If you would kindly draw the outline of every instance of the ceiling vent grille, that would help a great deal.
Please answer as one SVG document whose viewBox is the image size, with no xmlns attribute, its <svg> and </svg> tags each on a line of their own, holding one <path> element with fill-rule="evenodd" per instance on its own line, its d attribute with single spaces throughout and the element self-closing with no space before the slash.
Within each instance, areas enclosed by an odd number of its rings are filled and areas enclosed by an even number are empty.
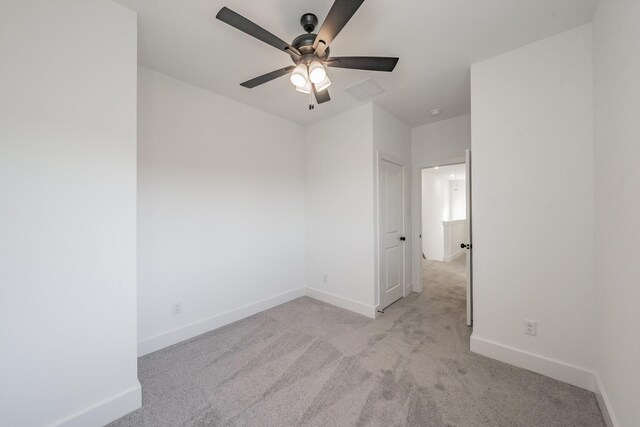
<svg viewBox="0 0 640 427">
<path fill-rule="evenodd" d="M 377 82 L 372 79 L 369 79 L 350 87 L 345 91 L 358 100 L 361 101 L 367 100 L 379 95 L 385 92 L 385 91 Z"/>
</svg>

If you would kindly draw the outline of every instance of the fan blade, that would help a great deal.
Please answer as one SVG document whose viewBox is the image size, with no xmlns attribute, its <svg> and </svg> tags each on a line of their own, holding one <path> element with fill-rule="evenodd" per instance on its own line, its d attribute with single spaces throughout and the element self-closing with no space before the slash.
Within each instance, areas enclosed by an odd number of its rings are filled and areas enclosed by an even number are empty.
<svg viewBox="0 0 640 427">
<path fill-rule="evenodd" d="M 354 69 L 389 72 L 393 71 L 399 59 L 394 57 L 333 57 L 325 64 L 331 67 Z"/>
<path fill-rule="evenodd" d="M 313 86 L 313 90 L 317 103 L 320 104 L 327 102 L 331 99 L 327 88 L 322 91 L 317 91 L 314 84 Z"/>
<path fill-rule="evenodd" d="M 287 74 L 295 68 L 294 66 L 289 66 L 284 68 L 277 70 L 271 72 L 260 76 L 242 83 L 241 82 L 241 86 L 245 87 L 250 89 L 262 84 L 266 83 L 272 80 Z"/>
<path fill-rule="evenodd" d="M 280 50 L 285 51 L 289 50 L 295 53 L 299 56 L 300 52 L 290 45 L 273 34 L 249 20 L 241 15 L 226 7 L 224 7 L 217 13 L 216 18 L 239 30 L 272 46 Z"/>
<path fill-rule="evenodd" d="M 317 35 L 312 48 L 316 49 L 316 53 L 323 53 L 333 40 L 348 22 L 365 0 L 336 0 L 327 15 Z"/>
</svg>

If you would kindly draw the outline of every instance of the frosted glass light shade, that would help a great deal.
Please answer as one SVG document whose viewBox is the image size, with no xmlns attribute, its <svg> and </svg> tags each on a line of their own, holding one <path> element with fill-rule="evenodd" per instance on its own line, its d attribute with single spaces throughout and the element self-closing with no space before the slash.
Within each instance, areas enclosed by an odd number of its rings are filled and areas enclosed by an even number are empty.
<svg viewBox="0 0 640 427">
<path fill-rule="evenodd" d="M 330 80 L 326 75 L 324 79 L 321 83 L 315 84 L 316 90 L 319 92 L 328 88 L 331 84 L 331 82 Z"/>
<path fill-rule="evenodd" d="M 304 64 L 298 64 L 294 69 L 291 74 L 290 79 L 293 84 L 298 88 L 302 87 L 306 85 L 308 81 L 308 77 L 307 66 Z"/>
<path fill-rule="evenodd" d="M 321 63 L 317 61 L 312 61 L 309 67 L 309 78 L 313 84 L 317 84 L 321 83 L 325 79 L 327 75 L 326 71 L 324 67 Z"/>
<path fill-rule="evenodd" d="M 301 87 L 296 87 L 296 90 L 303 93 L 308 94 L 310 94 L 312 90 L 312 84 L 310 81 L 306 81 L 308 82 L 303 86 Z"/>
</svg>

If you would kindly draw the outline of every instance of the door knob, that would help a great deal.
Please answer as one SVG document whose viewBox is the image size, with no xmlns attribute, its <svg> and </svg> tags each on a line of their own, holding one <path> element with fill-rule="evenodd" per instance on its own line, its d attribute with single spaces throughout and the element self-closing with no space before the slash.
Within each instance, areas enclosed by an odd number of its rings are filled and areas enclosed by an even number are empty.
<svg viewBox="0 0 640 427">
<path fill-rule="evenodd" d="M 460 246 L 462 249 L 470 249 L 471 247 L 471 245 L 469 244 L 461 243 Z"/>
<path fill-rule="evenodd" d="M 402 241 L 406 241 L 406 237 L 405 236 L 401 236 L 400 239 Z"/>
</svg>

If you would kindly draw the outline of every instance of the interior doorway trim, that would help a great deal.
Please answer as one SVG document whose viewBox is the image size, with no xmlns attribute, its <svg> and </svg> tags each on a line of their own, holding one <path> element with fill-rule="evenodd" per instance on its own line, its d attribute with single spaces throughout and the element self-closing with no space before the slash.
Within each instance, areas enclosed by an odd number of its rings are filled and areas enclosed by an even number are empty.
<svg viewBox="0 0 640 427">
<path fill-rule="evenodd" d="M 420 293 L 423 291 L 423 282 L 421 265 L 422 247 L 420 236 L 422 229 L 422 180 L 421 178 L 422 170 L 439 166 L 447 166 L 466 163 L 466 156 L 463 155 L 458 157 L 454 157 L 437 160 L 413 163 L 412 166 L 412 177 L 411 181 L 412 195 L 412 210 L 413 214 L 411 243 L 411 254 L 413 285 L 413 291 Z"/>
<path fill-rule="evenodd" d="M 402 167 L 402 233 L 406 238 L 403 249 L 402 272 L 402 298 L 406 297 L 412 290 L 412 284 L 407 282 L 407 262 L 411 259 L 412 245 L 412 241 L 411 236 L 408 236 L 406 231 L 411 212 L 410 208 L 407 204 L 407 189 L 410 184 L 409 173 L 409 162 L 393 155 L 379 150 L 377 150 L 375 159 L 374 200 L 374 277 L 375 312 L 376 316 L 380 315 L 381 299 L 380 276 L 380 193 L 380 183 L 381 162 L 386 161 Z"/>
</svg>

